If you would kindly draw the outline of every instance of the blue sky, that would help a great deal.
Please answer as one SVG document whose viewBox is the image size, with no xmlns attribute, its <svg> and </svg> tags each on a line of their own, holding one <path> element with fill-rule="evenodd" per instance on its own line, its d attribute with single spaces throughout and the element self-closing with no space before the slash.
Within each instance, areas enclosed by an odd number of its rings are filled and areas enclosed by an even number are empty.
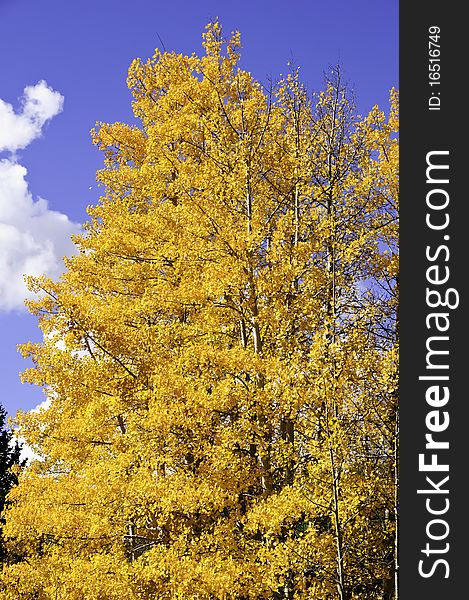
<svg viewBox="0 0 469 600">
<path fill-rule="evenodd" d="M 225 32 L 240 30 L 243 46 L 241 65 L 261 81 L 277 78 L 288 70 L 287 63 L 292 60 L 299 66 L 303 81 L 311 91 L 321 89 L 325 69 L 340 62 L 356 94 L 359 112 L 365 113 L 376 103 L 386 108 L 390 88 L 398 85 L 398 0 L 342 0 L 319 2 L 314 0 L 217 2 L 207 0 L 176 2 L 105 0 L 0 0 L 0 357 L 3 379 L 0 401 L 12 416 L 18 409 L 29 410 L 44 399 L 41 390 L 19 383 L 18 372 L 29 366 L 16 351 L 16 343 L 41 339 L 36 321 L 22 306 L 23 295 L 22 272 L 45 270 L 55 277 L 61 270 L 61 257 L 71 251 L 70 236 L 86 218 L 86 207 L 96 203 L 99 196 L 94 172 L 102 166 L 102 156 L 91 144 L 89 132 L 97 121 L 129 121 L 132 117 L 129 92 L 125 82 L 128 65 L 135 56 L 146 60 L 163 41 L 166 49 L 184 53 L 201 52 L 201 35 L 206 23 L 218 16 Z"/>
</svg>

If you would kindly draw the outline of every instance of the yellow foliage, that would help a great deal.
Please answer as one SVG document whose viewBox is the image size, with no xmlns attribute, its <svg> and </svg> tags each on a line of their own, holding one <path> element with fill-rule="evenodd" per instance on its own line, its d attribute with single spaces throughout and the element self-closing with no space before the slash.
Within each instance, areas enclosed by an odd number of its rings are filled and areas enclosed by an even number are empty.
<svg viewBox="0 0 469 600">
<path fill-rule="evenodd" d="M 206 28 L 203 57 L 156 51 L 151 60 L 131 63 L 128 79 L 139 127 L 119 123 L 98 125 L 92 140 L 104 153 L 104 167 L 97 175 L 105 190 L 82 235 L 75 238 L 79 253 L 67 261 L 68 271 L 56 282 L 39 277 L 30 284 L 44 296 L 29 304 L 45 335 L 42 344 L 25 344 L 22 351 L 35 362 L 23 379 L 44 388 L 51 405 L 44 411 L 17 415 L 19 432 L 41 457 L 26 468 L 12 493 L 4 531 L 13 557 L 0 576 L 0 599 L 105 600 L 336 598 L 343 600 L 381 598 L 393 581 L 397 388 L 397 191 L 398 187 L 397 92 L 392 90 L 389 119 L 377 107 L 360 120 L 338 70 L 314 103 L 293 72 L 270 94 L 238 65 L 240 43 L 238 33 L 225 43 L 218 22 Z"/>
</svg>

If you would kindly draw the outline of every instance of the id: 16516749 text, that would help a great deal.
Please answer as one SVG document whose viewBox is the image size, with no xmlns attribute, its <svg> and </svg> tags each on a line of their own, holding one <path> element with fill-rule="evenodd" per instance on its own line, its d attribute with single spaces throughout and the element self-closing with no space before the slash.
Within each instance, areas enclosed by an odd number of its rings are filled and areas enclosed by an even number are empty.
<svg viewBox="0 0 469 600">
<path fill-rule="evenodd" d="M 440 39 L 440 27 L 434 25 L 429 27 L 428 32 L 428 81 L 431 91 L 428 101 L 428 110 L 440 110 L 441 106 L 441 100 L 439 88 L 441 81 L 441 67 L 440 58 L 441 50 L 439 41 Z"/>
</svg>

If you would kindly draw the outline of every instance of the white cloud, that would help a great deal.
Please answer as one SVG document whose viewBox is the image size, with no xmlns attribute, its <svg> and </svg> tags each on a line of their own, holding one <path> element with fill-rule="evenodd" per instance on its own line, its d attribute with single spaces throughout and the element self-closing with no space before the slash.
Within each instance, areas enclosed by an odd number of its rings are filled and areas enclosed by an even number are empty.
<svg viewBox="0 0 469 600">
<path fill-rule="evenodd" d="M 30 295 L 26 288 L 23 275 L 37 275 L 46 274 L 54 278 L 58 276 L 63 269 L 63 256 L 73 254 L 74 248 L 70 236 L 80 230 L 79 225 L 74 223 L 64 214 L 49 209 L 46 201 L 41 198 L 35 201 L 30 193 L 25 178 L 28 170 L 6 158 L 0 161 L 0 310 L 9 310 L 23 308 L 24 299 Z"/>
<path fill-rule="evenodd" d="M 34 86 L 25 87 L 21 103 L 21 111 L 16 114 L 11 104 L 0 99 L 0 151 L 14 152 L 27 146 L 35 139 L 41 135 L 42 128 L 46 122 L 61 112 L 63 108 L 63 95 L 49 87 L 45 81 L 40 81 Z"/>
<path fill-rule="evenodd" d="M 0 159 L 0 310 L 24 309 L 24 299 L 31 296 L 26 287 L 23 275 L 37 275 L 46 274 L 56 279 L 63 270 L 63 256 L 73 254 L 74 246 L 70 238 L 72 234 L 79 232 L 81 226 L 72 222 L 65 214 L 49 209 L 47 201 L 41 198 L 34 199 L 28 187 L 26 179 L 27 171 L 25 167 L 17 163 L 15 157 L 11 157 Z M 62 110 L 63 98 L 59 93 L 50 88 L 42 81 L 36 85 L 25 88 L 22 111 L 16 115 L 10 105 L 0 100 L 0 150 L 6 150 L 12 153 L 25 146 L 41 134 L 41 129 L 45 122 Z"/>
<path fill-rule="evenodd" d="M 34 460 L 44 460 L 43 457 L 36 453 L 34 450 L 26 441 L 22 436 L 18 434 L 18 430 L 14 428 L 13 431 L 13 436 L 10 442 L 11 447 L 14 447 L 15 443 L 17 442 L 21 445 L 20 460 L 25 460 L 29 463 Z M 28 412 L 36 413 L 47 410 L 50 407 L 51 401 L 49 397 Z"/>
<path fill-rule="evenodd" d="M 30 412 L 34 413 L 38 413 L 49 409 L 51 405 L 51 397 L 47 397 L 47 398 L 33 408 Z"/>
<path fill-rule="evenodd" d="M 21 445 L 20 460 L 22 461 L 26 460 L 28 465 L 35 460 L 43 461 L 43 458 L 34 451 L 31 446 L 25 443 L 24 439 L 19 436 L 18 441 Z"/>
</svg>

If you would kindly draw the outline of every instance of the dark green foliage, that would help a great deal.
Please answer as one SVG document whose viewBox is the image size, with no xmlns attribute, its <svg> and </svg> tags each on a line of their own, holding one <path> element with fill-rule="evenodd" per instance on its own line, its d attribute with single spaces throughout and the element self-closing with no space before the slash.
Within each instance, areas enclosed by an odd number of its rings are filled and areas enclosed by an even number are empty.
<svg viewBox="0 0 469 600">
<path fill-rule="evenodd" d="M 11 466 L 16 465 L 23 466 L 27 460 L 21 460 L 20 456 L 21 450 L 21 446 L 18 442 L 12 443 L 13 433 L 6 428 L 6 410 L 0 405 L 0 514 L 3 513 L 6 502 L 6 496 L 13 486 L 17 484 L 17 475 L 11 472 Z M 5 552 L 1 528 L 4 522 L 3 516 L 0 517 L 0 562 L 4 562 Z"/>
</svg>

